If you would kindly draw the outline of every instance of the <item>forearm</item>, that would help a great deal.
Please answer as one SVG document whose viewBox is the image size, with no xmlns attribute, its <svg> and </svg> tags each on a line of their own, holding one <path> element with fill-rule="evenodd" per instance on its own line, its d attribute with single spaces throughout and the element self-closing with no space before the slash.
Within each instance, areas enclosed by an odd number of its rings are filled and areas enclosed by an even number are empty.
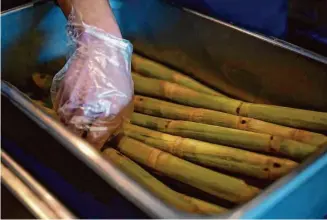
<svg viewBox="0 0 327 220">
<path fill-rule="evenodd" d="M 66 17 L 70 14 L 72 7 L 83 21 L 85 23 L 89 25 L 94 26 L 103 30 L 117 37 L 121 38 L 121 34 L 109 4 L 107 0 L 58 0 L 58 4 L 59 4 Z"/>
</svg>

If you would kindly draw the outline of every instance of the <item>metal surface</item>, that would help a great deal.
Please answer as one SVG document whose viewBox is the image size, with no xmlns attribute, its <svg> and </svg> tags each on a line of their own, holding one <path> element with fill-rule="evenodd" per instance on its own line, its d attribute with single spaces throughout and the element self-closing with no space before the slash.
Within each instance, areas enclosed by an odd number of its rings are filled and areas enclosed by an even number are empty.
<svg viewBox="0 0 327 220">
<path fill-rule="evenodd" d="M 326 58 L 287 43 L 243 30 L 234 26 L 189 10 L 185 10 L 169 6 L 162 1 L 151 1 L 129 0 L 123 1 L 121 5 L 114 9 L 116 15 L 124 36 L 131 40 L 137 52 L 174 68 L 182 71 L 231 96 L 247 101 L 259 103 L 270 103 L 279 105 L 323 111 L 327 111 L 327 86 L 327 73 Z"/>
<path fill-rule="evenodd" d="M 106 160 L 92 147 L 88 143 L 71 133 L 59 123 L 46 114 L 33 104 L 25 95 L 9 84 L 3 81 L 1 83 L 1 90 L 2 94 L 9 98 L 11 101 L 29 117 L 66 147 L 70 151 L 77 157 L 84 162 L 110 185 L 124 195 L 129 200 L 153 217 L 158 218 L 175 218 L 179 216 L 177 212 L 164 204 L 157 198 L 152 195 L 139 186 L 136 182 L 129 178 L 123 173 Z"/>
<path fill-rule="evenodd" d="M 246 30 L 230 24 L 226 22 L 221 21 L 208 16 L 204 15 L 193 10 L 187 9 L 188 8 L 184 8 L 182 9 L 186 11 L 214 22 L 227 27 L 238 31 L 256 38 L 267 42 L 271 44 L 288 50 L 298 54 L 303 55 L 317 61 L 322 63 L 327 64 L 327 58 L 321 55 L 305 49 L 298 46 L 285 41 L 281 40 L 277 38 L 270 38 L 261 34 L 252 32 Z"/>
<path fill-rule="evenodd" d="M 270 102 L 276 104 L 327 111 L 327 72 L 326 59 L 299 48 L 239 29 L 231 25 L 188 11 L 172 7 L 160 1 L 146 1 L 141 3 L 137 0 L 115 0 L 114 11 L 124 36 L 132 41 L 136 51 L 174 68 L 181 70 L 235 97 L 258 102 Z M 64 33 L 65 19 L 59 9 L 49 3 L 32 7 L 3 16 L 1 27 L 11 29 L 13 20 L 18 23 L 24 21 L 25 26 L 6 32 L 3 36 L 2 49 L 2 58 L 4 78 L 24 91 L 28 92 L 25 82 L 34 71 L 54 73 L 61 68 L 68 52 L 67 39 Z M 317 155 L 310 158 L 296 170 L 273 184 L 259 196 L 233 212 L 219 217 L 255 218 L 284 217 L 306 218 L 318 217 L 322 218 L 327 207 L 327 198 L 324 181 L 327 177 L 327 156 L 324 148 Z M 112 186 L 145 211 L 155 217 L 175 218 L 186 217 L 199 217 L 194 215 L 189 215 L 172 210 L 102 159 L 89 145 L 72 135 L 33 105 L 19 92 L 3 83 L 2 92 L 23 111 L 79 158 L 87 164 Z M 312 202 L 306 205 L 309 197 Z"/>
<path fill-rule="evenodd" d="M 10 170 L 12 172 L 24 183 L 33 191 L 33 193 L 37 195 L 55 214 L 57 218 L 68 219 L 77 218 L 65 207 L 49 192 L 39 183 L 29 174 L 18 164 L 6 153 L 1 148 L 1 157 L 2 163 L 6 165 Z"/>
<path fill-rule="evenodd" d="M 33 215 L 37 218 L 44 219 L 58 219 L 59 217 L 46 205 L 44 201 L 40 200 L 36 194 L 31 190 L 16 176 L 7 168 L 1 163 L 1 179 L 3 184 L 14 194 L 16 198 L 18 198 L 27 209 L 31 211 Z"/>
</svg>

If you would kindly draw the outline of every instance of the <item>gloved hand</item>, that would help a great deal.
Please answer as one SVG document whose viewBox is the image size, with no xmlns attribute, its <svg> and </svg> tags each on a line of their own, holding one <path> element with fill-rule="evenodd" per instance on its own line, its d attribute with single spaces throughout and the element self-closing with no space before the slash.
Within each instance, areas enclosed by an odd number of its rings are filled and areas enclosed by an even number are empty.
<svg viewBox="0 0 327 220">
<path fill-rule="evenodd" d="M 133 94 L 133 82 L 131 78 L 131 62 L 132 46 L 128 41 L 113 36 L 101 30 L 82 23 L 77 24 L 71 21 L 68 26 L 68 33 L 76 44 L 76 49 L 62 70 L 54 77 L 51 89 L 51 94 L 54 108 L 61 120 L 71 131 L 84 138 L 99 150 L 107 140 L 118 132 L 124 120 L 128 119 L 133 110 L 132 100 Z"/>
</svg>

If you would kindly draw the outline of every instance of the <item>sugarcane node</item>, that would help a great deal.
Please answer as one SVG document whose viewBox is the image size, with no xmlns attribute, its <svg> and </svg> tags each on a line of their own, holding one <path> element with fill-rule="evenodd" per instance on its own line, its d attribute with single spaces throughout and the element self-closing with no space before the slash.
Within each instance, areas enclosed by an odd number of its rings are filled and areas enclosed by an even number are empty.
<svg viewBox="0 0 327 220">
<path fill-rule="evenodd" d="M 239 108 L 238 112 L 237 113 L 236 111 L 237 115 L 245 117 L 248 117 L 249 108 L 251 104 L 250 103 L 242 102 L 241 102 L 238 108 Z"/>
<path fill-rule="evenodd" d="M 159 82 L 160 86 L 163 90 L 163 93 L 164 97 L 165 97 L 170 100 L 172 100 L 174 91 L 174 84 L 168 83 L 170 82 L 160 80 Z"/>
<path fill-rule="evenodd" d="M 183 158 L 184 154 L 182 143 L 184 139 L 185 138 L 179 137 L 177 136 L 174 140 L 172 144 L 169 147 L 169 152 L 176 155 Z"/>
<path fill-rule="evenodd" d="M 244 102 L 240 102 L 239 106 L 236 108 L 236 115 L 242 115 L 241 113 L 243 104 L 244 104 Z M 244 116 L 246 117 L 246 115 L 243 115 Z"/>
<path fill-rule="evenodd" d="M 280 150 L 281 138 L 279 137 L 274 136 L 270 136 L 270 140 L 269 147 L 270 145 L 269 152 L 280 152 Z"/>
<path fill-rule="evenodd" d="M 199 115 L 199 113 L 202 113 L 198 110 L 201 110 L 196 108 L 191 108 L 189 112 L 188 111 L 188 116 L 190 117 L 188 117 L 190 121 L 197 121 L 197 119 Z"/>
<path fill-rule="evenodd" d="M 239 115 L 240 114 L 241 106 L 240 106 L 236 108 L 236 115 Z M 242 104 L 242 103 L 241 102 L 241 104 Z"/>
<path fill-rule="evenodd" d="M 263 170 L 267 172 L 269 172 L 269 168 L 264 168 Z"/>
<path fill-rule="evenodd" d="M 159 156 L 161 156 L 159 155 L 163 153 L 163 152 L 157 149 L 155 149 L 153 148 L 147 159 L 147 165 L 152 168 L 155 169 L 156 169 L 157 164 Z"/>
</svg>

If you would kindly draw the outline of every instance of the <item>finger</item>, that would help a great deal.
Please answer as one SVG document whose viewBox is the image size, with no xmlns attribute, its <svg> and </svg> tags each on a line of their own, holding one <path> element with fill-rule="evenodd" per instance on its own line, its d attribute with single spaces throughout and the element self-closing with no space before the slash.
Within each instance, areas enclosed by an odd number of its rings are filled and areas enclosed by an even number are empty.
<svg viewBox="0 0 327 220">
<path fill-rule="evenodd" d="M 77 135 L 81 137 L 86 136 L 89 129 L 94 120 L 95 119 L 90 118 L 86 116 L 84 110 L 80 108 L 77 108 L 73 113 L 67 125 L 67 128 Z"/>
<path fill-rule="evenodd" d="M 63 123 L 65 123 L 70 128 L 77 134 L 83 133 L 82 125 L 87 125 L 92 123 L 87 115 L 86 115 L 84 107 L 86 102 L 87 96 L 85 93 L 85 89 L 83 88 L 83 84 L 77 80 L 75 84 L 71 81 L 73 80 L 68 77 L 66 81 L 64 81 L 58 99 L 59 106 L 57 111 Z"/>
<path fill-rule="evenodd" d="M 111 138 L 113 134 L 115 134 L 121 123 L 120 119 L 116 118 L 112 119 L 108 121 L 108 118 L 99 118 L 94 121 L 90 127 L 88 134 L 87 132 L 86 140 L 93 145 L 96 149 L 100 150 L 107 141 L 107 140 Z"/>
<path fill-rule="evenodd" d="M 67 125 L 74 113 L 76 109 L 75 109 L 73 104 L 71 100 L 69 95 L 70 93 L 70 87 L 67 86 L 65 82 L 66 81 L 62 81 L 60 86 L 55 98 L 55 101 L 53 107 L 56 112 L 58 115 L 62 123 L 63 123 L 66 125 Z"/>
<path fill-rule="evenodd" d="M 106 142 L 113 137 L 119 134 L 122 130 L 122 126 L 125 121 L 129 121 L 129 119 L 133 111 L 133 102 L 131 101 L 127 106 L 123 107 L 123 108 L 117 115 L 113 115 L 110 117 L 104 117 L 106 118 L 100 117 L 98 118 L 93 122 L 91 127 L 86 138 L 87 141 L 91 143 L 99 150 L 101 150 L 101 149 Z"/>
</svg>

